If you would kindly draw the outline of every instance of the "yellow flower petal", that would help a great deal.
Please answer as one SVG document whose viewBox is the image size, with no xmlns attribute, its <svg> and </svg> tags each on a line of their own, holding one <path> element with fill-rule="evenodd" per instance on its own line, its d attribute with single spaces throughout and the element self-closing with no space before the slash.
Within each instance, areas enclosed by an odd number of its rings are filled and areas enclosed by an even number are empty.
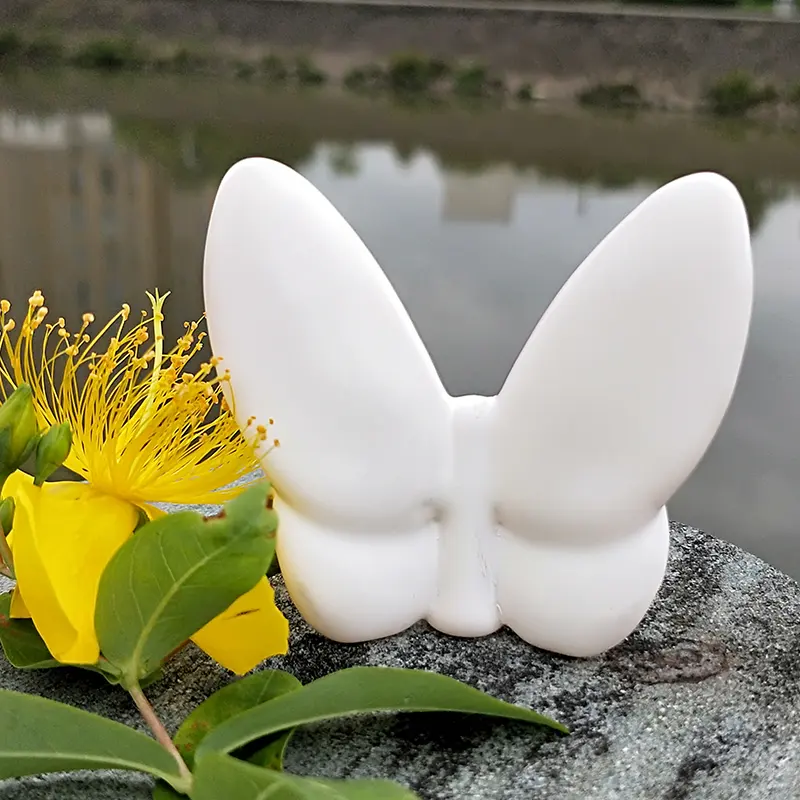
<svg viewBox="0 0 800 800">
<path fill-rule="evenodd" d="M 41 489 L 28 484 L 14 495 L 18 507 L 15 513 L 13 551 L 16 576 L 35 626 L 55 658 L 64 663 L 84 664 L 96 662 L 100 654 L 94 627 L 95 601 L 101 574 L 114 553 L 132 534 L 138 518 L 137 510 L 128 502 L 97 492 L 86 484 L 75 482 L 46 483 Z"/>
<path fill-rule="evenodd" d="M 26 619 L 31 617 L 18 586 L 15 586 L 12 595 L 10 606 L 10 617 L 13 619 Z"/>
<path fill-rule="evenodd" d="M 275 605 L 273 589 L 265 576 L 256 586 L 233 603 L 228 609 L 206 625 L 192 637 L 192 641 L 220 664 L 238 675 L 248 672 L 270 656 L 286 653 L 288 649 L 288 622 Z"/>
<path fill-rule="evenodd" d="M 33 477 L 25 472 L 19 470 L 12 473 L 5 482 L 2 488 L 2 498 L 4 499 L 8 496 L 15 496 L 22 489 L 32 486 L 33 482 Z"/>
<path fill-rule="evenodd" d="M 24 489 L 33 485 L 33 477 L 21 471 L 16 471 L 11 474 L 2 487 L 1 497 L 4 499 L 9 496 L 16 496 L 20 490 Z M 13 549 L 13 531 L 7 534 L 6 539 L 9 546 Z"/>
<path fill-rule="evenodd" d="M 2 499 L 18 494 L 20 490 L 30 487 L 33 483 L 33 477 L 21 471 L 16 471 L 11 474 L 2 487 Z M 13 619 L 27 619 L 31 616 L 24 602 L 19 586 L 16 584 L 13 590 L 10 608 L 10 617 Z M 6 537 L 8 545 L 13 548 L 13 532 L 9 532 Z"/>
<path fill-rule="evenodd" d="M 167 512 L 151 504 L 141 502 L 139 506 L 148 517 L 150 521 L 152 521 L 167 515 Z"/>
</svg>

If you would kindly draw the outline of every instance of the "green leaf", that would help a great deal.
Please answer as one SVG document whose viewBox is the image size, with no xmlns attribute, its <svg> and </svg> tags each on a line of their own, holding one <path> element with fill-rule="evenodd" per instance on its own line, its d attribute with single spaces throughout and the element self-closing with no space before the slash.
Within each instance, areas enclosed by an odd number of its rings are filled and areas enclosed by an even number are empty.
<svg viewBox="0 0 800 800">
<path fill-rule="evenodd" d="M 99 587 L 95 623 L 102 654 L 122 672 L 124 684 L 131 685 L 143 676 L 154 671 L 166 656 L 258 583 L 265 574 L 274 554 L 276 514 L 265 506 L 270 484 L 264 482 L 249 489 L 226 505 L 223 516 L 207 520 L 192 511 L 167 515 L 145 525 L 117 551 L 102 575 Z"/>
<path fill-rule="evenodd" d="M 43 669 L 59 667 L 63 665 L 53 658 L 31 620 L 27 619 L 14 619 L 10 618 L 11 593 L 0 594 L 0 643 L 7 659 L 12 666 L 21 669 Z"/>
<path fill-rule="evenodd" d="M 40 697 L 7 690 L 0 691 L 0 779 L 50 772 L 90 769 L 118 769 L 146 772 L 180 787 L 183 783 L 175 761 L 157 742 L 140 732 L 121 724 L 73 707 Z"/>
<path fill-rule="evenodd" d="M 62 663 L 53 658 L 31 619 L 14 619 L 10 618 L 11 593 L 0 594 L 0 644 L 9 663 L 16 668 L 26 670 L 60 668 L 80 669 L 102 675 L 110 684 L 118 684 L 120 675 L 112 666 L 102 659 L 96 665 L 74 665 Z M 160 670 L 152 678 L 160 677 Z"/>
<path fill-rule="evenodd" d="M 282 696 L 240 714 L 221 724 L 203 740 L 197 754 L 214 750 L 229 753 L 258 738 L 283 730 L 301 725 L 364 712 L 381 711 L 417 712 L 422 711 L 448 711 L 486 715 L 548 726 L 564 733 L 569 732 L 563 725 L 533 711 L 501 701 L 451 678 L 431 672 L 382 667 L 355 667 L 333 673 L 308 684 L 301 689 Z"/>
<path fill-rule="evenodd" d="M 419 800 L 418 795 L 400 784 L 387 780 L 374 779 L 330 780 L 317 778 L 314 782 L 334 793 L 328 796 L 331 800 L 372 800 Z M 291 780 L 296 780 L 293 775 Z M 311 779 L 305 779 L 307 783 Z"/>
<path fill-rule="evenodd" d="M 418 800 L 417 795 L 405 788 L 389 781 L 368 779 L 347 781 L 338 781 L 298 777 L 281 772 L 259 768 L 218 753 L 206 753 L 198 761 L 193 788 L 190 794 L 191 800 L 219 800 L 223 798 L 234 798 L 238 800 Z"/>
<path fill-rule="evenodd" d="M 302 684 L 292 674 L 279 670 L 263 670 L 234 681 L 216 692 L 200 705 L 184 720 L 173 739 L 185 762 L 191 769 L 194 765 L 194 758 L 199 744 L 214 727 L 241 712 L 286 693 L 301 688 Z M 284 752 L 294 730 L 288 730 L 258 740 L 239 751 L 235 756 L 257 766 L 282 771 Z M 158 781 L 153 790 L 152 800 L 180 800 L 181 796 L 167 784 Z"/>
<path fill-rule="evenodd" d="M 247 746 L 236 753 L 237 757 L 250 763 L 264 768 L 279 771 L 283 770 L 283 765 L 286 749 L 295 729 L 291 728 L 280 733 L 271 735 L 253 743 L 254 747 Z"/>
<path fill-rule="evenodd" d="M 185 800 L 186 796 L 172 788 L 170 785 L 159 780 L 154 786 L 152 794 L 152 800 Z"/>
<path fill-rule="evenodd" d="M 218 725 L 236 715 L 282 695 L 302 688 L 302 684 L 291 674 L 278 670 L 261 670 L 241 679 L 234 681 L 213 694 L 186 717 L 174 737 L 173 741 L 189 767 L 193 765 L 194 757 L 200 742 Z"/>
</svg>

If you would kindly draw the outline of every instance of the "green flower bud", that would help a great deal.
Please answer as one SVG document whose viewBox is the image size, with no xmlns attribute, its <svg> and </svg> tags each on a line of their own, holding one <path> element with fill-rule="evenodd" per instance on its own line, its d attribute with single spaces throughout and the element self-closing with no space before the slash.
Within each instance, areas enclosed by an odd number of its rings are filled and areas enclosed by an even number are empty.
<svg viewBox="0 0 800 800">
<path fill-rule="evenodd" d="M 4 535 L 8 535 L 12 530 L 15 508 L 15 500 L 10 496 L 4 499 L 0 504 L 0 528 Z"/>
<path fill-rule="evenodd" d="M 53 426 L 40 438 L 36 448 L 36 459 L 34 475 L 34 482 L 35 486 L 41 486 L 50 475 L 61 466 L 69 454 L 72 442 L 71 429 L 69 423 L 62 423 Z"/>
<path fill-rule="evenodd" d="M 21 467 L 31 454 L 38 440 L 38 430 L 31 388 L 26 384 L 21 384 L 6 400 L 0 407 L 0 485 L 12 473 Z"/>
</svg>

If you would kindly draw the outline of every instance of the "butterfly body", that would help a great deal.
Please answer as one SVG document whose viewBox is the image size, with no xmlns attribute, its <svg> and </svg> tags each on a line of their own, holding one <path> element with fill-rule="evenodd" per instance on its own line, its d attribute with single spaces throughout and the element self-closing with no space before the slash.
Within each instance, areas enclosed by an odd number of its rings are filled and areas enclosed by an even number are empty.
<svg viewBox="0 0 800 800">
<path fill-rule="evenodd" d="M 536 326 L 497 397 L 450 397 L 397 295 L 365 246 L 330 203 L 295 171 L 266 159 L 249 159 L 234 166 L 222 182 L 211 219 L 206 249 L 205 287 L 211 344 L 231 373 L 237 418 L 274 416 L 281 448 L 261 455 L 278 493 L 278 552 L 289 593 L 310 624 L 334 640 L 358 641 L 391 635 L 422 619 L 453 636 L 483 636 L 506 624 L 533 645 L 578 657 L 601 652 L 629 635 L 646 612 L 663 578 L 670 543 L 666 503 L 704 454 L 730 402 L 744 351 L 752 304 L 752 267 L 746 214 L 737 191 L 724 177 L 703 173 L 682 178 L 657 191 L 614 230 L 572 275 Z M 242 289 L 254 300 L 251 313 L 242 310 Z"/>
<path fill-rule="evenodd" d="M 458 636 L 479 636 L 494 632 L 502 623 L 497 603 L 495 577 L 495 556 L 500 530 L 497 522 L 492 491 L 491 458 L 491 436 L 495 397 L 465 396 L 451 399 L 451 462 L 445 492 L 437 504 L 439 511 L 437 522 L 437 590 L 431 599 L 424 617 L 436 628 Z"/>
</svg>

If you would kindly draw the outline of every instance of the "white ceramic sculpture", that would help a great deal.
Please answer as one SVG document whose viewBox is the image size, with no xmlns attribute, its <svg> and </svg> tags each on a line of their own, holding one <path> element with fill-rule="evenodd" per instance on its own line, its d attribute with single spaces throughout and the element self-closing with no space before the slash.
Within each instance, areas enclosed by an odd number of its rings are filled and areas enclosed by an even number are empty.
<svg viewBox="0 0 800 800">
<path fill-rule="evenodd" d="M 505 624 L 537 647 L 575 656 L 595 655 L 629 636 L 648 609 L 664 576 L 669 539 L 666 503 L 699 461 L 722 420 L 738 377 L 752 311 L 752 265 L 746 210 L 733 184 L 709 172 L 684 177 L 659 189 L 623 221 L 574 272 L 537 325 L 497 397 L 449 397 L 397 294 L 363 243 L 327 199 L 299 174 L 273 160 L 249 159 L 236 164 L 222 180 L 211 217 L 205 255 L 205 298 L 212 346 L 231 373 L 238 419 L 273 417 L 281 446 L 262 459 L 278 494 L 280 562 L 290 595 L 309 624 L 331 639 L 353 642 L 391 635 L 424 618 L 445 633 L 470 637 L 488 634 Z"/>
</svg>

